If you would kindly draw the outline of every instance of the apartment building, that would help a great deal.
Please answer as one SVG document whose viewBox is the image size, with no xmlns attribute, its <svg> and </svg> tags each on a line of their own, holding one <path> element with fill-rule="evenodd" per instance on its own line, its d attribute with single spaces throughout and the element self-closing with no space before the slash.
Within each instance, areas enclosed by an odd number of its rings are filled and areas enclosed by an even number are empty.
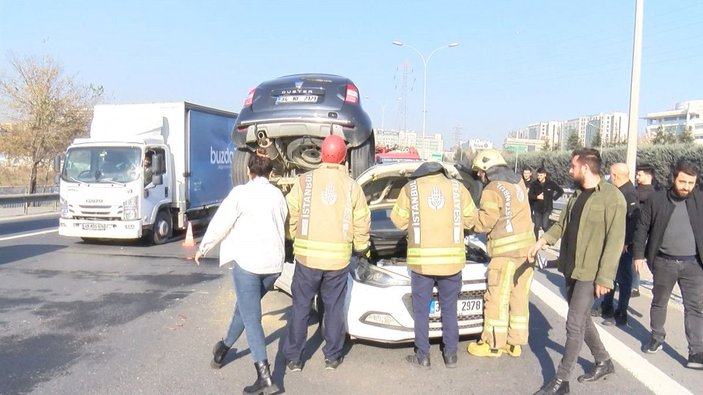
<svg viewBox="0 0 703 395">
<path fill-rule="evenodd" d="M 692 132 L 697 143 L 703 143 L 703 100 L 693 100 L 681 102 L 676 104 L 674 109 L 660 112 L 649 113 L 644 117 L 646 124 L 646 132 L 649 137 L 654 136 L 660 128 L 666 132 L 671 132 L 676 134 L 680 134 L 687 130 Z"/>
</svg>

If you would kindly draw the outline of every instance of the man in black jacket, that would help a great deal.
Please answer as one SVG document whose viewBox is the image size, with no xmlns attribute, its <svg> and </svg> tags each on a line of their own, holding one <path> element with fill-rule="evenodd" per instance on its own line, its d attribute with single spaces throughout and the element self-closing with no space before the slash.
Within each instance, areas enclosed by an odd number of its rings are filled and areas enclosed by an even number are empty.
<svg viewBox="0 0 703 395">
<path fill-rule="evenodd" d="M 654 166 L 648 163 L 642 163 L 636 167 L 636 178 L 637 187 L 636 187 L 638 195 L 640 207 L 642 207 L 648 198 L 654 191 L 660 189 L 656 187 L 655 172 Z M 639 273 L 635 272 L 633 274 L 631 297 L 639 297 L 640 293 L 639 289 L 640 283 L 640 277 Z"/>
<path fill-rule="evenodd" d="M 625 241 L 616 276 L 615 282 L 618 286 L 619 297 L 617 309 L 613 310 L 614 293 L 614 289 L 604 296 L 601 308 L 602 310 L 602 315 L 605 319 L 602 324 L 607 326 L 614 325 L 622 326 L 627 324 L 627 312 L 630 298 L 632 283 L 632 268 L 633 264 L 632 243 L 634 232 L 639 216 L 640 209 L 639 205 L 637 192 L 629 177 L 630 173 L 627 164 L 623 163 L 617 163 L 610 166 L 610 182 L 617 187 L 624 196 L 627 204 L 626 222 Z"/>
<path fill-rule="evenodd" d="M 533 214 L 533 218 L 535 238 L 539 240 L 539 232 L 540 228 L 546 232 L 549 228 L 549 217 L 553 209 L 553 201 L 558 200 L 564 193 L 563 189 L 555 182 L 548 178 L 547 171 L 541 166 L 537 171 L 537 180 L 528 185 L 528 196 Z"/>
<path fill-rule="evenodd" d="M 687 367 L 703 370 L 703 193 L 695 187 L 699 171 L 696 165 L 690 161 L 682 160 L 676 166 L 673 173 L 673 186 L 668 190 L 655 192 L 649 197 L 641 211 L 633 242 L 633 251 L 635 268 L 638 272 L 644 269 L 646 259 L 654 278 L 653 299 L 650 311 L 651 338 L 641 349 L 646 353 L 655 353 L 662 348 L 666 333 L 664 328 L 668 303 L 673 287 L 677 282 L 681 290 L 684 305 L 685 329 L 689 351 Z"/>
</svg>

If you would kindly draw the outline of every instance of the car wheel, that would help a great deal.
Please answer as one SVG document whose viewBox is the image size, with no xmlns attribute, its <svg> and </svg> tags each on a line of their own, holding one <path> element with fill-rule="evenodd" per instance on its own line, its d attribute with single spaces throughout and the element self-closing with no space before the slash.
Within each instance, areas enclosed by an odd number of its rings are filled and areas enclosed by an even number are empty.
<svg viewBox="0 0 703 395">
<path fill-rule="evenodd" d="M 158 245 L 163 244 L 171 238 L 173 230 L 172 223 L 172 219 L 168 212 L 161 210 L 163 211 L 159 211 L 157 215 L 151 231 L 151 241 L 154 245 Z"/>
<path fill-rule="evenodd" d="M 366 141 L 357 147 L 350 150 L 351 176 L 356 179 L 359 175 L 373 165 L 375 157 L 375 142 L 372 134 Z"/>
<path fill-rule="evenodd" d="M 247 168 L 251 153 L 247 150 L 238 149 L 234 151 L 232 159 L 232 186 L 242 185 L 248 182 L 249 178 L 247 172 Z"/>
</svg>

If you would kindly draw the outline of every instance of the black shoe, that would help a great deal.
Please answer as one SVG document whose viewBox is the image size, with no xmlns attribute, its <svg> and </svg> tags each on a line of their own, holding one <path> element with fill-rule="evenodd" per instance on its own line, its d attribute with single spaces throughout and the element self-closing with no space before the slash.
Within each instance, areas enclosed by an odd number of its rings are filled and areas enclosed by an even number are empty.
<svg viewBox="0 0 703 395">
<path fill-rule="evenodd" d="M 647 344 L 643 345 L 642 350 L 644 352 L 649 354 L 653 354 L 657 352 L 662 349 L 663 345 L 663 341 L 658 340 L 652 337 Z"/>
<path fill-rule="evenodd" d="M 543 386 L 540 390 L 533 394 L 535 395 L 559 395 L 566 394 L 570 392 L 569 381 L 554 378 Z"/>
<path fill-rule="evenodd" d="M 338 358 L 333 360 L 325 359 L 325 369 L 328 370 L 336 370 L 343 362 L 343 355 Z"/>
<path fill-rule="evenodd" d="M 601 317 L 602 315 L 602 307 L 600 303 L 598 306 L 592 308 L 591 312 L 591 316 L 594 317 Z"/>
<path fill-rule="evenodd" d="M 624 312 L 616 311 L 615 316 L 614 314 L 615 324 L 618 326 L 626 326 L 628 321 L 627 312 Z"/>
<path fill-rule="evenodd" d="M 631 298 L 638 297 L 641 295 L 639 289 L 635 289 L 637 288 L 631 290 Z"/>
<path fill-rule="evenodd" d="M 445 367 L 450 368 L 456 368 L 457 366 L 457 361 L 458 359 L 457 354 L 458 353 L 455 352 L 451 353 L 443 353 L 443 358 L 445 366 Z"/>
<path fill-rule="evenodd" d="M 612 317 L 605 318 L 603 322 L 602 320 L 602 325 L 607 326 L 612 326 L 616 325 L 616 320 L 614 316 L 610 316 Z"/>
<path fill-rule="evenodd" d="M 217 342 L 213 349 L 213 359 L 211 362 L 211 367 L 215 369 L 219 369 L 222 367 L 224 359 L 227 353 L 231 347 L 226 346 L 222 340 Z"/>
<path fill-rule="evenodd" d="M 611 359 L 600 362 L 596 362 L 592 371 L 586 374 L 579 376 L 578 379 L 579 382 L 594 382 L 611 374 L 614 373 L 614 366 Z"/>
<path fill-rule="evenodd" d="M 406 361 L 414 366 L 427 369 L 431 367 L 429 356 L 420 356 L 420 355 L 416 353 L 414 354 L 406 357 Z"/>
<path fill-rule="evenodd" d="M 287 365 L 287 371 L 292 372 L 298 372 L 302 371 L 303 367 L 303 363 L 300 361 L 288 361 Z"/>
<path fill-rule="evenodd" d="M 277 386 L 272 381 L 269 364 L 267 360 L 256 362 L 254 365 L 257 372 L 257 380 L 250 386 L 245 387 L 242 394 L 256 394 L 267 395 L 279 391 Z"/>
<path fill-rule="evenodd" d="M 694 369 L 703 369 L 703 352 L 699 353 L 697 353 L 689 355 L 688 361 L 686 366 L 689 368 Z"/>
</svg>

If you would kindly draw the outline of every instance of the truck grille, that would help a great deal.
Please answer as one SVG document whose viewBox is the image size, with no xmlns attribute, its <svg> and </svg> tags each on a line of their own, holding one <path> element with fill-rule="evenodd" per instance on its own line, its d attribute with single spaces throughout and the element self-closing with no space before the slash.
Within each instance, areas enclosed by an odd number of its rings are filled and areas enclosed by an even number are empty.
<svg viewBox="0 0 703 395">
<path fill-rule="evenodd" d="M 121 218 L 123 211 L 123 206 L 97 205 L 69 205 L 68 209 L 73 218 L 78 219 L 89 219 L 112 220 L 117 220 Z"/>
</svg>

